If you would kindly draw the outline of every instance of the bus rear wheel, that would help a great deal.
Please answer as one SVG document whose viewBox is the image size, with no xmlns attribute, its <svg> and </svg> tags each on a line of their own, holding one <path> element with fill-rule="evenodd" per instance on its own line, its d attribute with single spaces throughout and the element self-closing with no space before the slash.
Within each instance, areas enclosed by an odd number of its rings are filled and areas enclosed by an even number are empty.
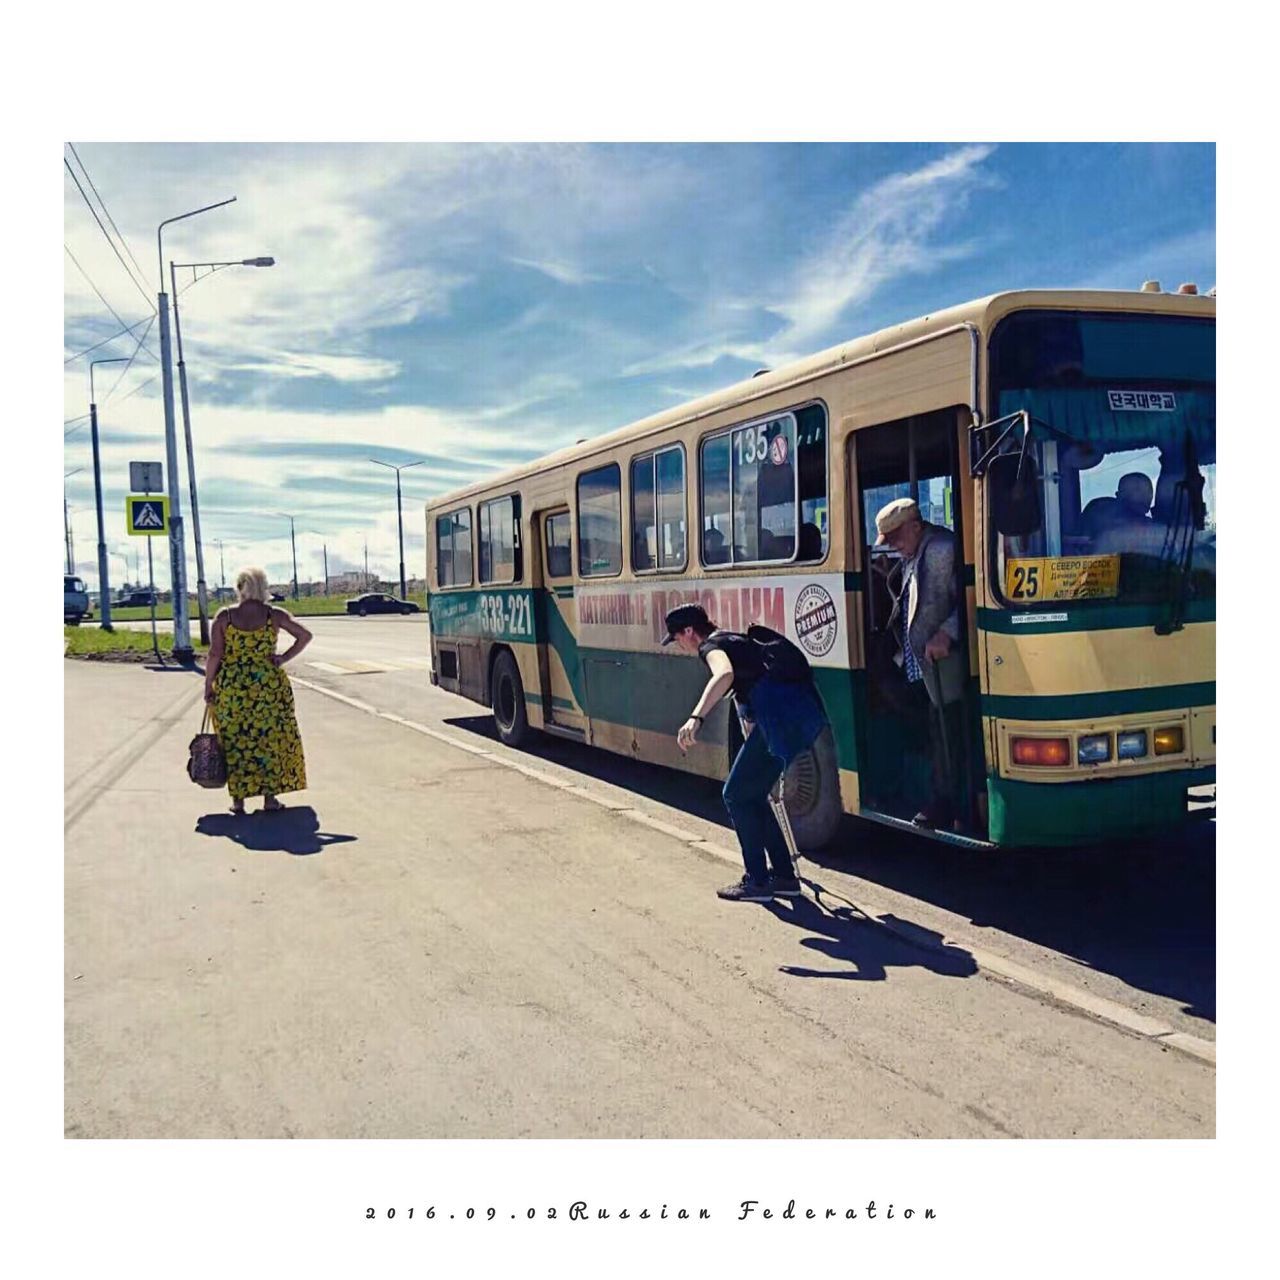
<svg viewBox="0 0 1280 1280">
<path fill-rule="evenodd" d="M 505 745 L 518 748 L 524 745 L 530 734 L 523 685 L 515 658 L 510 652 L 504 650 L 497 655 L 494 663 L 491 686 L 492 709 L 498 736 Z"/>
<path fill-rule="evenodd" d="M 797 845 L 801 850 L 822 848 L 834 838 L 839 828 L 843 811 L 839 786 L 839 775 L 832 730 L 827 726 L 812 747 L 796 758 L 787 770 L 783 785 L 783 795 Z"/>
</svg>

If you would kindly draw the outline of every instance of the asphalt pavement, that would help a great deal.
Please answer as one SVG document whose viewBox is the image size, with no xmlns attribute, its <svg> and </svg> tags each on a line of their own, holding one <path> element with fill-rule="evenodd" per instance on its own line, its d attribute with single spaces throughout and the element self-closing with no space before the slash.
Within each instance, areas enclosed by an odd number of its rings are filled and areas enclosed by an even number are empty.
<svg viewBox="0 0 1280 1280">
<path fill-rule="evenodd" d="M 431 688 L 426 680 L 424 619 L 314 619 L 315 640 L 293 668 L 310 785 L 286 814 L 231 818 L 224 793 L 199 790 L 185 778 L 186 743 L 199 726 L 201 680 L 190 672 L 66 662 L 66 1120 L 70 1136 L 576 1137 L 1212 1136 L 1215 1071 L 1203 1060 L 1053 996 L 1054 981 L 1209 1041 L 1213 1027 L 1212 830 L 1163 850 L 1090 851 L 1049 859 L 956 853 L 854 821 L 810 872 L 830 893 L 767 907 L 720 903 L 713 890 L 735 873 L 718 852 L 731 842 L 713 784 L 555 741 L 536 754 L 508 752 L 493 740 L 482 709 Z M 1048 978 L 1039 989 L 1008 978 L 1017 969 Z M 984 964 L 987 955 L 1009 961 L 1003 974 Z"/>
</svg>

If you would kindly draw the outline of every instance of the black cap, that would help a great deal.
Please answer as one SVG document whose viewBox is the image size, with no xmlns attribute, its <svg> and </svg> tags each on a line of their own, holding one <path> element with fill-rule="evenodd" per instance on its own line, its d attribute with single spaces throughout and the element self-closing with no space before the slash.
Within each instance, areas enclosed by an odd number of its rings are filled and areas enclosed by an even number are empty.
<svg viewBox="0 0 1280 1280">
<path fill-rule="evenodd" d="M 668 634 L 660 643 L 664 646 L 673 642 L 677 633 L 688 627 L 693 626 L 710 631 L 711 627 L 706 610 L 699 604 L 684 604 L 670 611 L 666 615 L 665 622 Z"/>
</svg>

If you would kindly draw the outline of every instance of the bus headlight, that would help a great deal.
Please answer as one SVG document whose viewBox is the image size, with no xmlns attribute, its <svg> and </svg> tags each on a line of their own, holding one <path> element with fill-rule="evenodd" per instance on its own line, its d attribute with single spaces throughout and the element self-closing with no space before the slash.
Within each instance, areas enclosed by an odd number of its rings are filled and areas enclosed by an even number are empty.
<svg viewBox="0 0 1280 1280">
<path fill-rule="evenodd" d="M 1110 734 L 1098 734 L 1081 736 L 1078 740 L 1078 763 L 1083 764 L 1095 764 L 1110 760 L 1111 756 Z"/>
<path fill-rule="evenodd" d="M 1181 726 L 1172 726 L 1155 730 L 1153 737 L 1154 755 L 1180 754 L 1184 748 L 1184 734 Z"/>
<path fill-rule="evenodd" d="M 1068 739 L 1064 737 L 1044 738 L 1032 737 L 1015 737 L 1010 741 L 1014 764 L 1044 767 L 1066 767 L 1070 761 L 1070 744 Z"/>
<path fill-rule="evenodd" d="M 1117 740 L 1117 755 L 1119 759 L 1132 759 L 1144 757 L 1147 753 L 1147 732 L 1143 730 L 1123 733 L 1119 734 Z"/>
</svg>

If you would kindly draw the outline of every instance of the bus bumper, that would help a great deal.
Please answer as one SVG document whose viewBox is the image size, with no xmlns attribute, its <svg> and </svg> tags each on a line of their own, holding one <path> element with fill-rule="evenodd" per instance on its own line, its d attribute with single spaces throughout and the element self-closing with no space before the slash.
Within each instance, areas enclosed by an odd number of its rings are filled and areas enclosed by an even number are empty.
<svg viewBox="0 0 1280 1280">
<path fill-rule="evenodd" d="M 1158 834 L 1215 814 L 1213 805 L 1204 803 L 1207 795 L 1216 795 L 1216 770 L 1213 766 L 1122 778 L 1105 778 L 1076 783 L 1036 783 L 997 777 L 988 777 L 989 837 L 993 843 L 1006 846 L 1068 846 Z"/>
</svg>

